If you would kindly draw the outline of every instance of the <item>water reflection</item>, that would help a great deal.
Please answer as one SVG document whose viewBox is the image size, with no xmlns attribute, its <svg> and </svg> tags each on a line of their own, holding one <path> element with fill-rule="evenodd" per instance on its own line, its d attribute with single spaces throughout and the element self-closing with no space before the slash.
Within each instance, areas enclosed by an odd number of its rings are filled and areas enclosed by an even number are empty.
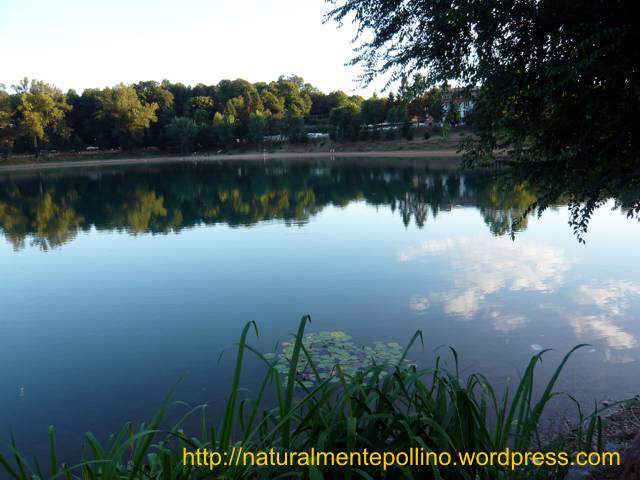
<svg viewBox="0 0 640 480">
<path fill-rule="evenodd" d="M 329 205 L 346 206 L 351 202 L 364 199 L 368 204 L 387 207 L 399 213 L 404 225 L 412 223 L 422 228 L 442 211 L 465 206 L 477 207 L 493 235 L 502 235 L 514 228 L 521 230 L 527 227 L 526 219 L 516 224 L 536 196 L 525 184 L 503 189 L 499 178 L 487 172 L 461 173 L 457 171 L 431 171 L 427 167 L 407 168 L 388 166 L 365 167 L 336 164 L 300 165 L 278 164 L 266 166 L 250 164 L 229 164 L 118 169 L 80 173 L 48 173 L 28 175 L 6 175 L 0 179 L 0 227 L 6 239 L 18 250 L 31 243 L 45 250 L 58 247 L 74 239 L 79 232 L 91 229 L 125 231 L 133 235 L 144 233 L 170 233 L 201 224 L 225 223 L 232 226 L 251 225 L 264 221 L 279 220 L 289 224 L 302 224 Z"/>
<path fill-rule="evenodd" d="M 588 339 L 602 339 L 607 345 L 607 358 L 611 361 L 626 363 L 634 360 L 634 356 L 627 354 L 621 354 L 621 350 L 636 349 L 639 345 L 636 337 L 619 324 L 629 323 L 629 316 L 634 301 L 640 300 L 640 283 L 625 281 L 609 281 L 600 286 L 592 285 L 579 285 L 574 296 L 576 304 L 581 308 L 575 313 L 569 316 L 569 320 L 577 338 Z M 589 308 L 589 312 L 585 313 L 580 310 L 585 307 Z"/>
<path fill-rule="evenodd" d="M 542 321 L 543 312 L 552 313 L 556 318 L 564 320 L 573 331 L 576 341 L 600 344 L 606 360 L 615 363 L 628 363 L 638 359 L 638 338 L 632 331 L 637 329 L 634 305 L 640 298 L 640 283 L 627 280 L 612 280 L 601 283 L 580 284 L 570 277 L 574 266 L 579 268 L 581 263 L 557 246 L 520 239 L 515 243 L 503 237 L 494 239 L 462 237 L 430 240 L 406 247 L 397 253 L 398 263 L 419 263 L 426 269 L 437 260 L 445 263 L 438 266 L 442 279 L 441 284 L 424 294 L 415 294 L 408 299 L 408 308 L 416 314 L 444 314 L 449 317 L 465 321 L 485 319 L 493 325 L 494 330 L 503 334 L 509 334 L 527 327 L 529 323 Z M 535 303 L 535 317 L 525 314 L 521 303 Z M 519 292 L 526 293 L 527 297 L 515 297 Z M 509 304 L 517 298 L 516 305 Z"/>
<path fill-rule="evenodd" d="M 440 303 L 445 314 L 460 316 L 468 319 L 473 317 L 484 305 L 488 296 L 504 289 L 515 291 L 519 290 L 545 292 L 552 291 L 563 283 L 563 274 L 567 271 L 570 261 L 562 250 L 552 246 L 524 241 L 517 244 L 508 239 L 457 238 L 424 242 L 401 251 L 398 256 L 399 261 L 408 262 L 434 255 L 440 255 L 448 252 L 449 265 L 447 270 L 452 278 L 453 288 L 447 290 L 430 293 L 427 297 L 415 297 L 411 299 L 411 308 L 415 310 L 417 304 L 424 311 L 427 304 Z"/>
<path fill-rule="evenodd" d="M 593 305 L 604 311 L 607 315 L 614 316 L 618 316 L 623 314 L 630 308 L 632 298 L 640 295 L 640 283 L 625 281 L 607 281 L 602 286 L 590 285 L 581 285 L 577 287 L 576 300 L 580 305 Z"/>
<path fill-rule="evenodd" d="M 416 351 L 414 361 L 428 366 L 438 345 L 451 345 L 461 352 L 462 368 L 483 372 L 502 383 L 514 377 L 534 352 L 550 347 L 561 353 L 584 341 L 594 346 L 577 353 L 559 387 L 582 395 L 589 403 L 596 397 L 622 398 L 636 394 L 640 364 L 640 278 L 638 274 L 637 224 L 604 207 L 595 213 L 587 245 L 578 244 L 566 222 L 570 217 L 562 203 L 539 218 L 524 213 L 540 191 L 527 182 L 514 186 L 498 174 L 427 168 L 411 159 L 411 166 L 402 165 L 400 159 L 377 164 L 317 163 L 231 163 L 100 169 L 0 176 L 0 262 L 2 266 L 0 364 L 11 365 L 0 381 L 0 429 L 14 428 L 24 444 L 42 437 L 42 425 L 66 426 L 66 439 L 80 439 L 88 429 L 105 435 L 126 420 L 140 420 L 160 402 L 177 379 L 188 375 L 175 396 L 195 404 L 209 402 L 213 411 L 225 404 L 233 365 L 233 346 L 245 321 L 256 318 L 261 328 L 256 346 L 266 353 L 288 337 L 297 318 L 306 312 L 314 316 L 312 331 L 349 332 L 356 345 L 407 341 L 419 329 L 425 333 L 425 351 Z M 243 386 L 258 388 L 262 372 L 257 361 L 247 365 Z M 507 234 L 519 228 L 516 242 Z"/>
<path fill-rule="evenodd" d="M 523 327 L 528 321 L 526 317 L 522 315 L 510 314 L 502 314 L 496 311 L 490 313 L 492 321 L 493 327 L 498 331 L 503 333 L 507 333 L 518 329 Z"/>
<path fill-rule="evenodd" d="M 604 339 L 608 347 L 615 350 L 636 348 L 637 344 L 637 339 L 631 334 L 626 332 L 619 327 L 615 325 L 604 315 L 592 315 L 582 316 L 576 315 L 568 318 L 578 338 L 600 338 Z"/>
</svg>

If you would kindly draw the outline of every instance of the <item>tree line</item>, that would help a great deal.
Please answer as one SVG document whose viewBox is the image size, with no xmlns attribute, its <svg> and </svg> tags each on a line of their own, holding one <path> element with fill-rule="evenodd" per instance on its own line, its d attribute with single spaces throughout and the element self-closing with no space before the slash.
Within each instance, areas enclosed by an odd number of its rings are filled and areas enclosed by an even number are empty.
<svg viewBox="0 0 640 480">
<path fill-rule="evenodd" d="M 127 149 L 147 147 L 185 151 L 193 149 L 227 149 L 241 144 L 258 145 L 271 138 L 280 138 L 295 142 L 306 141 L 308 131 L 327 133 L 335 140 L 357 140 L 381 137 L 380 123 L 389 122 L 403 126 L 402 133 L 409 137 L 409 121 L 423 121 L 427 116 L 439 123 L 444 115 L 442 88 L 424 88 L 424 80 L 419 74 L 410 82 L 403 78 L 399 90 L 383 97 L 375 95 L 367 99 L 340 91 L 324 93 L 298 76 L 293 75 L 268 82 L 251 83 L 243 79 L 223 80 L 215 85 L 198 84 L 192 87 L 181 83 L 146 81 L 128 85 L 122 84 L 102 89 L 88 88 L 80 94 L 73 90 L 64 93 L 54 86 L 43 81 L 24 79 L 9 89 L 0 84 L 0 151 L 4 154 L 32 152 L 38 154 L 43 150 L 83 150 L 90 146 L 105 149 Z M 449 123 L 460 121 L 458 108 L 454 104 L 447 112 Z M 388 138 L 396 132 L 386 132 Z"/>
</svg>

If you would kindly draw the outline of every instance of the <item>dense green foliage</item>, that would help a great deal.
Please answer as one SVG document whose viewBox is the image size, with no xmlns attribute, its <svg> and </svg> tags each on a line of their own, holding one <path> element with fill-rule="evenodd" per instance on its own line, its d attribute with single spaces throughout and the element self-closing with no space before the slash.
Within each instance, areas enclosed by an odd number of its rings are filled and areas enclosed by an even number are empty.
<svg viewBox="0 0 640 480">
<path fill-rule="evenodd" d="M 353 19 L 359 30 L 359 48 L 353 62 L 365 66 L 364 82 L 382 74 L 398 79 L 419 73 L 420 85 L 428 86 L 454 80 L 473 94 L 475 102 L 474 123 L 478 136 L 464 145 L 469 163 L 482 164 L 499 155 L 507 155 L 523 178 L 534 178 L 549 185 L 547 194 L 540 197 L 536 206 L 543 209 L 554 202 L 558 195 L 569 195 L 574 206 L 574 224 L 578 233 L 583 232 L 594 209 L 614 191 L 635 190 L 635 204 L 628 214 L 640 214 L 640 196 L 638 190 L 640 175 L 640 123 L 637 113 L 640 109 L 640 25 L 630 13 L 636 5 L 633 0 L 607 1 L 524 0 L 520 1 L 470 0 L 430 1 L 400 0 L 328 0 L 334 8 L 327 16 L 340 22 Z"/>
<path fill-rule="evenodd" d="M 89 479 L 104 480 L 129 479 L 282 478 L 380 478 L 489 480 L 519 478 L 561 479 L 568 467 L 522 468 L 512 470 L 508 467 L 451 465 L 447 467 L 425 466 L 417 468 L 393 466 L 384 471 L 382 466 L 309 467 L 289 467 L 238 465 L 221 466 L 213 470 L 183 464 L 182 449 L 205 449 L 231 453 L 232 449 L 254 452 L 274 450 L 279 452 L 296 451 L 357 451 L 400 452 L 415 448 L 442 453 L 503 451 L 507 448 L 517 451 L 556 451 L 569 447 L 560 441 L 544 444 L 539 439 L 539 422 L 550 401 L 556 396 L 555 385 L 572 352 L 566 355 L 538 394 L 533 394 L 536 369 L 546 352 L 541 352 L 532 358 L 514 389 L 500 395 L 483 375 L 476 373 L 465 375 L 459 374 L 457 353 L 452 349 L 453 362 L 449 369 L 440 357 L 433 368 L 419 368 L 403 362 L 413 344 L 423 336 L 417 332 L 397 361 L 366 366 L 359 370 L 345 372 L 338 362 L 330 375 L 313 374 L 314 382 L 303 381 L 297 373 L 300 363 L 309 364 L 311 372 L 320 372 L 304 344 L 304 331 L 310 319 L 304 316 L 293 341 L 288 346 L 288 369 L 280 370 L 278 362 L 258 352 L 248 344 L 248 335 L 258 327 L 252 322 L 246 325 L 240 339 L 229 397 L 218 428 L 208 425 L 204 406 L 192 408 L 183 403 L 166 403 L 149 423 L 136 427 L 129 423 L 119 432 L 102 441 L 88 432 L 81 460 L 76 466 L 58 461 L 55 431 L 49 428 L 50 451 L 48 468 L 29 462 L 13 441 L 8 447 L 9 457 L 0 455 L 0 471 L 13 480 L 52 479 Z M 580 418 L 573 446 L 582 449 L 602 448 L 599 417 L 596 413 L 587 418 Z M 248 393 L 240 386 L 244 358 L 247 353 L 255 353 L 264 363 L 266 373 L 256 392 Z M 198 433 L 184 430 L 185 421 L 202 414 L 202 427 Z M 180 421 L 172 425 L 165 418 L 170 408 L 181 409 Z"/>
<path fill-rule="evenodd" d="M 80 232 L 96 228 L 100 230 L 124 230 L 134 235 L 147 232 L 166 233 L 202 224 L 224 223 L 232 226 L 249 225 L 263 221 L 278 220 L 293 224 L 305 222 L 329 205 L 345 206 L 351 202 L 361 200 L 397 211 L 403 224 L 414 223 L 420 228 L 452 205 L 476 205 L 494 235 L 501 235 L 526 228 L 525 210 L 536 198 L 536 190 L 527 184 L 515 185 L 488 172 L 434 172 L 411 168 L 387 167 L 351 167 L 347 165 L 313 165 L 277 164 L 267 167 L 250 163 L 224 165 L 180 165 L 168 167 L 116 169 L 80 174 L 41 173 L 34 177 L 21 178 L 11 177 L 0 182 L 0 230 L 17 250 L 30 241 L 44 249 L 54 248 L 71 240 Z"/>
<path fill-rule="evenodd" d="M 38 152 L 40 143 L 47 141 L 56 136 L 60 139 L 66 139 L 69 135 L 69 131 L 64 122 L 65 113 L 71 109 L 64 96 L 59 90 L 43 82 L 35 81 L 30 83 L 25 78 L 20 84 L 14 87 L 16 95 L 3 103 L 5 107 L 11 107 L 12 100 L 15 105 L 12 116 L 10 110 L 4 112 L 5 124 L 2 132 L 3 144 L 8 145 L 11 141 L 9 136 L 4 133 L 14 129 L 17 135 L 33 143 L 33 148 Z"/>
<path fill-rule="evenodd" d="M 131 85 L 120 84 L 112 88 L 84 90 L 81 95 L 72 90 L 65 94 L 45 82 L 23 80 L 11 94 L 0 86 L 0 154 L 31 152 L 39 153 L 41 149 L 58 150 L 82 150 L 88 147 L 125 149 L 151 147 L 160 149 L 189 150 L 223 149 L 245 144 L 260 146 L 266 141 L 285 139 L 295 142 L 306 141 L 308 132 L 330 133 L 337 140 L 356 140 L 379 136 L 378 125 L 384 122 L 406 122 L 411 118 L 423 122 L 427 114 L 439 121 L 442 117 L 442 103 L 437 89 L 414 95 L 364 98 L 337 91 L 325 94 L 295 75 L 267 83 L 261 82 L 253 84 L 241 79 L 225 80 L 210 86 L 201 84 L 191 87 L 179 83 L 146 81 Z"/>
</svg>

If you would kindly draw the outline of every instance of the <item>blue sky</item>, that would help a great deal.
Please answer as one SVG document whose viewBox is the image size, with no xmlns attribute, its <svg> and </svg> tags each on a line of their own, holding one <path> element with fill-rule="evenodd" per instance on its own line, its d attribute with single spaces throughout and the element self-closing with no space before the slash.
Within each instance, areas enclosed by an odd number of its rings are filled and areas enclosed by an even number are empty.
<svg viewBox="0 0 640 480">
<path fill-rule="evenodd" d="M 19 0 L 0 0 L 0 82 L 8 87 L 25 76 L 44 80 L 63 89 L 111 86 L 120 82 L 168 79 L 175 82 L 213 84 L 224 78 L 244 78 L 252 82 L 273 80 L 280 75 L 298 74 L 324 91 L 339 89 L 352 93 L 371 93 L 375 88 L 379 91 L 383 81 L 364 90 L 354 81 L 360 69 L 343 65 L 353 56 L 351 40 L 356 29 L 349 24 L 338 31 L 334 22 L 323 24 L 322 17 L 329 7 L 323 0 L 165 0 Z"/>
</svg>

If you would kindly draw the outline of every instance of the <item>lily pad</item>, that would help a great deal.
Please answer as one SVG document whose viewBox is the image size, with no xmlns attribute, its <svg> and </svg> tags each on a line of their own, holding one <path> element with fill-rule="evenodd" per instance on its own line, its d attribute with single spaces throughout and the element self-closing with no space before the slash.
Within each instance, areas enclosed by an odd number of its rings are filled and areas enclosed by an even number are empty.
<svg viewBox="0 0 640 480">
<path fill-rule="evenodd" d="M 321 380 L 330 379 L 336 381 L 336 368 L 338 364 L 345 375 L 352 375 L 373 365 L 396 365 L 402 357 L 403 349 L 401 345 L 395 342 L 388 343 L 377 341 L 371 345 L 357 346 L 345 332 L 339 331 L 324 331 L 306 334 L 303 339 L 303 344 L 310 356 Z M 297 377 L 307 388 L 317 381 L 316 374 L 306 356 L 301 351 L 296 370 Z M 290 368 L 294 345 L 293 342 L 288 341 L 281 344 L 282 350 L 274 356 L 278 358 L 274 365 L 277 371 L 285 377 L 288 373 Z"/>
</svg>

